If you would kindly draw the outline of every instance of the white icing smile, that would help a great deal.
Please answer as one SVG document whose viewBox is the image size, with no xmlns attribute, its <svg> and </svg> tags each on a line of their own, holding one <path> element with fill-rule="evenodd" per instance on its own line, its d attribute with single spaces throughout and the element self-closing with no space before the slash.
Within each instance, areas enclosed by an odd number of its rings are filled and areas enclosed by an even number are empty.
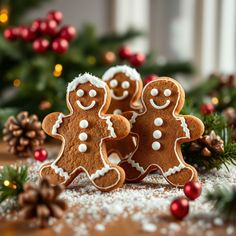
<svg viewBox="0 0 236 236">
<path fill-rule="evenodd" d="M 116 100 L 121 100 L 125 99 L 128 95 L 129 94 L 128 91 L 124 91 L 123 94 L 124 95 L 119 96 L 115 95 L 113 90 L 111 88 L 111 97 Z"/>
<path fill-rule="evenodd" d="M 166 103 L 162 105 L 157 105 L 153 99 L 150 99 L 150 102 L 152 106 L 156 109 L 160 110 L 165 108 L 169 106 L 170 102 L 170 100 L 166 100 Z"/>
<path fill-rule="evenodd" d="M 89 106 L 83 106 L 79 100 L 77 100 L 77 104 L 81 109 L 86 110 L 92 109 L 96 104 L 96 101 L 93 100 Z"/>
</svg>

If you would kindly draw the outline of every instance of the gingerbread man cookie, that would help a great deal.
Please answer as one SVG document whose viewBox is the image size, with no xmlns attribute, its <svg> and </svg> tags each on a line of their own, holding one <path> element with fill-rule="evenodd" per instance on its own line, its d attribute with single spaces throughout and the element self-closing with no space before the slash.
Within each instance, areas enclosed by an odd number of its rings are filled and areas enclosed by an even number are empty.
<svg viewBox="0 0 236 236">
<path fill-rule="evenodd" d="M 109 109 L 109 113 L 117 114 L 121 114 L 127 111 L 140 111 L 142 108 L 140 101 L 142 91 L 143 87 L 143 83 L 139 73 L 135 69 L 130 67 L 126 65 L 121 65 L 112 67 L 105 72 L 102 78 L 107 84 L 109 86 L 111 94 L 111 104 Z M 135 147 L 135 144 L 132 137 L 130 135 L 124 139 L 117 141 L 108 142 L 107 147 L 108 154 L 114 153 L 118 154 L 119 158 L 121 159 L 125 157 L 130 153 L 134 151 Z"/>
<path fill-rule="evenodd" d="M 151 171 L 158 168 L 169 183 L 175 186 L 183 186 L 188 181 L 193 180 L 197 180 L 197 172 L 193 167 L 184 162 L 181 150 L 181 144 L 185 142 L 189 142 L 198 138 L 204 133 L 204 125 L 198 118 L 188 115 L 179 115 L 184 103 L 184 90 L 178 82 L 170 78 L 162 77 L 157 80 L 149 83 L 144 87 L 141 99 L 144 107 L 144 112 L 139 114 L 135 112 L 129 113 L 128 111 L 125 115 L 132 118 L 132 131 L 133 135 L 136 135 L 137 144 L 136 149 L 129 157 L 121 161 L 119 165 L 126 171 L 126 181 L 138 181 L 144 178 Z"/>
<path fill-rule="evenodd" d="M 50 176 L 51 184 L 62 183 L 68 186 L 79 173 L 85 172 L 94 186 L 103 191 L 108 191 L 122 186 L 125 179 L 125 174 L 121 167 L 110 164 L 108 161 L 106 149 L 106 143 L 113 139 L 118 139 L 123 138 L 128 135 L 130 128 L 129 121 L 119 115 L 109 115 L 105 114 L 109 107 L 110 101 L 110 92 L 106 83 L 96 77 L 86 73 L 76 78 L 68 85 L 67 92 L 67 105 L 70 111 L 70 115 L 65 115 L 61 113 L 57 112 L 49 114 L 43 121 L 43 130 L 49 135 L 62 141 L 61 150 L 56 160 L 51 163 L 46 164 L 41 167 L 40 172 L 40 176 Z"/>
</svg>

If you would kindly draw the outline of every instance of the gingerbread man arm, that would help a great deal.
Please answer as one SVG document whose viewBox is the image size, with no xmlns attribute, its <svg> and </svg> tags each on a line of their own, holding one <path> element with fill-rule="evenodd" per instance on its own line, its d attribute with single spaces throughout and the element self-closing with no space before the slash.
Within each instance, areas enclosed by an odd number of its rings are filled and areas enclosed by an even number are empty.
<svg viewBox="0 0 236 236">
<path fill-rule="evenodd" d="M 47 115 L 44 119 L 42 125 L 43 130 L 49 135 L 54 137 L 60 139 L 60 136 L 57 135 L 60 134 L 60 126 L 63 121 L 64 117 L 65 116 L 61 113 L 59 112 L 55 112 Z"/>
<path fill-rule="evenodd" d="M 180 140 L 184 141 L 182 142 L 189 141 L 187 142 L 198 139 L 204 132 L 204 126 L 201 120 L 196 117 L 190 115 L 186 115 L 184 116 L 180 116 L 179 119 L 180 120 L 182 129 L 179 129 L 178 137 L 184 137 Z"/>
<path fill-rule="evenodd" d="M 130 130 L 130 124 L 128 120 L 122 116 L 120 115 L 108 115 L 110 116 L 105 116 L 106 121 L 107 129 L 106 135 L 112 139 L 114 139 L 113 138 L 118 140 L 123 138 L 127 136 L 129 134 Z"/>
</svg>

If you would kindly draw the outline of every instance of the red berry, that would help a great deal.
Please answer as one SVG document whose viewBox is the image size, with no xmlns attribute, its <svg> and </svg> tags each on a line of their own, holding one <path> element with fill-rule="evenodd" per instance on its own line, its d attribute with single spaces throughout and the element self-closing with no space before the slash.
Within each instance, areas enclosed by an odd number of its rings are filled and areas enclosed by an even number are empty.
<svg viewBox="0 0 236 236">
<path fill-rule="evenodd" d="M 131 49 L 127 46 L 124 46 L 120 48 L 118 54 L 120 58 L 126 60 L 124 59 L 129 59 L 131 57 L 132 53 Z"/>
<path fill-rule="evenodd" d="M 141 53 L 135 53 L 137 54 L 133 54 L 130 58 L 129 61 L 130 59 L 130 64 L 135 67 L 139 67 L 143 65 L 145 63 L 145 59 L 146 59 L 145 55 Z"/>
<path fill-rule="evenodd" d="M 65 26 L 60 30 L 59 37 L 62 38 L 63 38 L 69 41 L 70 41 L 75 38 L 76 34 L 76 29 L 72 26 Z"/>
<path fill-rule="evenodd" d="M 58 38 L 59 39 L 55 39 L 52 43 L 52 50 L 56 53 L 60 54 L 64 53 L 68 50 L 69 44 L 67 40 L 66 39 Z"/>
<path fill-rule="evenodd" d="M 63 17 L 63 16 L 62 12 L 54 10 L 49 12 L 48 11 L 47 18 L 47 19 L 51 20 L 55 20 L 58 24 L 59 23 L 62 21 Z"/>
<path fill-rule="evenodd" d="M 196 181 L 190 181 L 186 183 L 184 187 L 184 192 L 185 194 L 189 199 L 194 200 L 198 198 L 201 194 L 202 188 L 200 183 Z"/>
<path fill-rule="evenodd" d="M 16 28 L 9 28 L 5 29 L 3 34 L 5 39 L 12 41 L 17 39 L 18 35 L 18 30 L 17 32 Z"/>
<path fill-rule="evenodd" d="M 50 35 L 55 35 L 58 31 L 57 27 L 58 25 L 56 21 L 54 20 L 50 20 L 46 21 L 46 33 Z"/>
<path fill-rule="evenodd" d="M 39 25 L 39 29 L 40 33 L 45 34 L 47 34 L 47 21 L 46 20 L 42 20 Z"/>
<path fill-rule="evenodd" d="M 189 203 L 187 199 L 183 197 L 181 197 L 176 199 L 171 203 L 170 208 L 170 210 L 172 214 L 175 218 L 180 219 L 180 220 L 187 216 L 189 211 Z"/>
<path fill-rule="evenodd" d="M 35 35 L 33 31 L 30 30 L 32 29 L 25 27 L 23 27 L 20 31 L 20 37 L 25 41 L 32 41 L 35 37 Z"/>
<path fill-rule="evenodd" d="M 144 79 L 144 84 L 146 84 L 154 80 L 157 80 L 158 78 L 158 76 L 154 74 L 149 74 L 151 75 L 147 75 Z"/>
<path fill-rule="evenodd" d="M 213 104 L 211 103 L 206 103 L 201 105 L 200 109 L 203 115 L 208 115 L 214 112 L 215 108 Z"/>
<path fill-rule="evenodd" d="M 46 149 L 42 148 L 38 149 L 34 151 L 34 156 L 35 160 L 42 162 L 47 159 L 48 154 Z"/>
<path fill-rule="evenodd" d="M 49 41 L 47 39 L 41 38 L 36 39 L 33 43 L 33 50 L 38 53 L 43 53 L 47 51 L 49 47 Z"/>
<path fill-rule="evenodd" d="M 32 32 L 38 33 L 39 31 L 40 33 L 40 26 L 42 22 L 42 20 L 40 19 L 35 19 L 32 23 L 30 28 Z"/>
</svg>

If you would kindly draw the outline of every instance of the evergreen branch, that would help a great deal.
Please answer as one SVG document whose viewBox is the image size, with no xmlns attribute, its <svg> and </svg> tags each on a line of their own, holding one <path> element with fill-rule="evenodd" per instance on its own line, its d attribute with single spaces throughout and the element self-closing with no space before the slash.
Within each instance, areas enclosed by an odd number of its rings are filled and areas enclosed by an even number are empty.
<svg viewBox="0 0 236 236">
<path fill-rule="evenodd" d="M 221 187 L 217 186 L 212 192 L 208 191 L 206 195 L 206 199 L 208 203 L 209 202 L 213 203 L 214 208 L 218 213 L 221 216 L 228 220 L 236 221 L 236 186 L 228 187 Z"/>
<path fill-rule="evenodd" d="M 4 166 L 0 173 L 0 203 L 5 200 L 9 198 L 17 198 L 18 195 L 22 192 L 23 192 L 23 187 L 24 183 L 26 183 L 28 179 L 28 168 L 26 165 L 18 166 L 14 166 L 6 165 L 8 166 Z"/>
</svg>

